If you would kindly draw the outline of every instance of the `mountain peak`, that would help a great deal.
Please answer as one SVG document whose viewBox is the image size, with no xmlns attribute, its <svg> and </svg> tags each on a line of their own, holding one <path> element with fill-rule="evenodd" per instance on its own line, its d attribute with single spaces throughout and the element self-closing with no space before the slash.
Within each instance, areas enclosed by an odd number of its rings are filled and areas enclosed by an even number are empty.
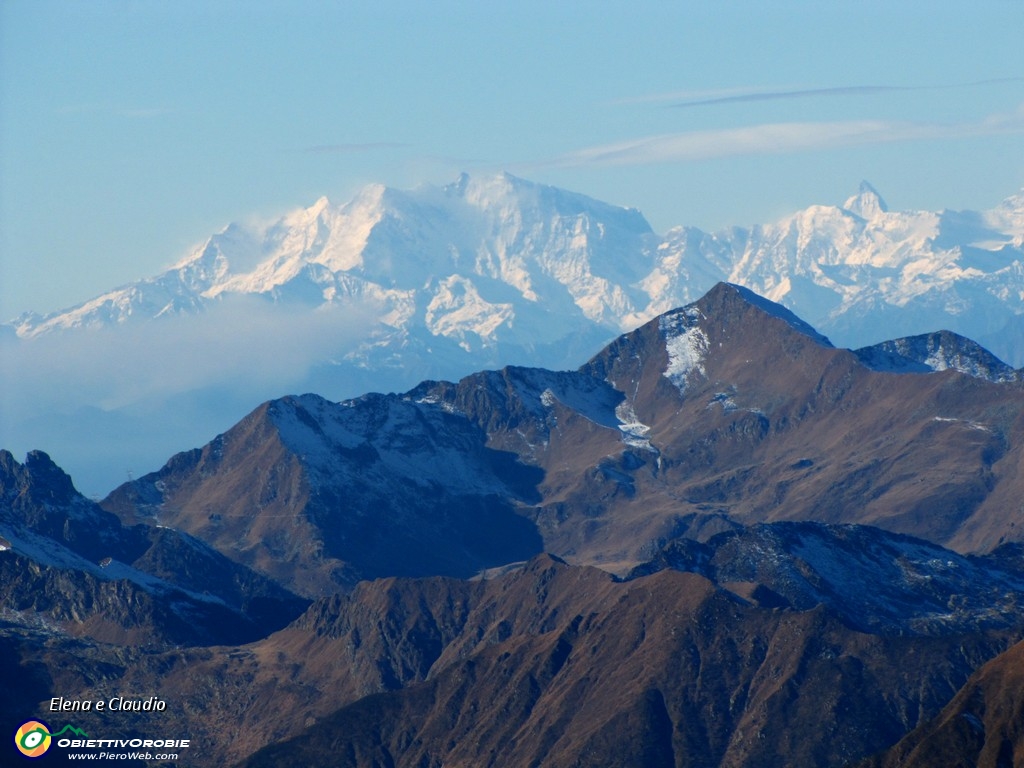
<svg viewBox="0 0 1024 768">
<path fill-rule="evenodd" d="M 310 216 L 311 217 L 319 216 L 323 211 L 331 206 L 331 202 L 327 196 L 321 196 L 316 200 L 314 204 L 307 209 Z"/>
<path fill-rule="evenodd" d="M 752 306 L 764 313 L 782 320 L 795 330 L 809 337 L 823 346 L 832 347 L 830 340 L 781 304 L 771 301 L 743 286 L 725 282 L 719 282 L 694 304 L 709 314 L 708 309 L 712 307 L 726 308 L 740 303 Z M 721 309 L 716 309 L 715 314 L 721 313 Z"/>
<path fill-rule="evenodd" d="M 19 497 L 27 494 L 33 498 L 37 497 L 56 504 L 67 504 L 78 495 L 69 476 L 53 462 L 49 455 L 42 451 L 33 450 L 28 453 L 24 464 L 19 464 L 9 451 L 0 450 L 0 498 L 16 491 Z"/>
<path fill-rule="evenodd" d="M 883 213 L 888 212 L 888 207 L 884 200 L 873 186 L 868 181 L 861 181 L 857 194 L 850 198 L 844 203 L 843 208 L 867 220 L 872 219 Z"/>
<path fill-rule="evenodd" d="M 868 367 L 874 370 L 896 372 L 930 372 L 951 369 L 972 376 L 995 382 L 1019 381 L 1019 373 L 975 341 L 947 330 L 935 332 L 890 340 L 875 345 L 854 350 L 854 354 Z"/>
</svg>

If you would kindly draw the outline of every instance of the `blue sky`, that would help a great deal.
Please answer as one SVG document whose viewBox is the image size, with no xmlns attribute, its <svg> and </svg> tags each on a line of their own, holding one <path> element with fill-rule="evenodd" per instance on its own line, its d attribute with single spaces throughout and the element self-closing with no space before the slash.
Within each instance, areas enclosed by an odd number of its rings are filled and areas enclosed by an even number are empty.
<svg viewBox="0 0 1024 768">
<path fill-rule="evenodd" d="M 69 306 L 117 285 L 155 274 L 230 221 L 278 214 L 324 195 L 343 203 L 364 183 L 379 182 L 398 187 L 448 183 L 460 174 L 503 170 L 642 210 L 658 232 L 681 223 L 709 228 L 768 221 L 812 203 L 839 203 L 867 178 L 895 208 L 987 208 L 1024 186 L 1024 7 L 1016 0 L 960 2 L 759 2 L 657 3 L 441 2 L 195 2 L 3 0 L 0 4 L 0 320 L 27 310 L 45 312 Z"/>
</svg>

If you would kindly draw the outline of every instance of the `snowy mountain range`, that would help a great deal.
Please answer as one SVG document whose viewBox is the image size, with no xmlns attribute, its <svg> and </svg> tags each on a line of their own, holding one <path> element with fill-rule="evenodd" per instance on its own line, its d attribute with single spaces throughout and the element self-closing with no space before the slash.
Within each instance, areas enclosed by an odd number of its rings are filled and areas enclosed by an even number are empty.
<svg viewBox="0 0 1024 768">
<path fill-rule="evenodd" d="M 18 452 L 45 447 L 95 492 L 106 491 L 130 468 L 144 472 L 173 450 L 198 444 L 251 411 L 252 404 L 289 392 L 315 391 L 336 400 L 369 390 L 402 391 L 427 378 L 458 378 L 470 371 L 516 363 L 562 370 L 576 367 L 601 344 L 672 308 L 690 303 L 722 279 L 748 288 L 786 306 L 843 347 L 869 346 L 886 339 L 934 334 L 930 353 L 910 357 L 917 368 L 957 367 L 955 338 L 971 337 L 1016 366 L 1024 362 L 1024 195 L 1012 197 L 990 212 L 893 212 L 867 183 L 841 206 L 813 206 L 772 224 L 707 233 L 688 226 L 657 235 L 639 212 L 502 173 L 405 191 L 373 185 L 342 206 L 324 199 L 265 225 L 229 225 L 162 274 L 126 285 L 69 309 L 42 315 L 28 313 L 0 327 L 0 343 L 10 364 L 1 372 L 6 395 L 0 405 L 6 445 Z M 98 456 L 95 435 L 130 432 L 138 439 L 121 441 L 121 454 Z M 1013 379 L 1014 369 L 997 359 L 986 367 Z M 880 354 L 891 363 L 906 356 L 891 350 Z"/>
<path fill-rule="evenodd" d="M 21 338 L 30 338 L 59 329 L 91 327 L 197 312 L 231 295 L 254 295 L 309 307 L 367 301 L 389 347 L 410 336 L 449 340 L 471 353 L 501 346 L 534 349 L 589 329 L 616 334 L 698 297 L 721 279 L 742 285 L 789 308 L 848 347 L 946 328 L 978 340 L 1003 357 L 1020 363 L 1024 351 L 998 334 L 1024 314 L 1024 194 L 1010 197 L 993 211 L 892 212 L 867 182 L 841 206 L 815 205 L 772 224 L 707 233 L 687 226 L 657 236 L 639 212 L 504 174 L 480 178 L 465 175 L 449 186 L 400 191 L 377 185 L 367 187 L 348 203 L 336 206 L 324 198 L 265 227 L 231 224 L 162 275 L 119 288 L 69 309 L 42 316 L 29 313 L 11 323 Z M 360 350 L 368 363 L 379 339 Z"/>
<path fill-rule="evenodd" d="M 258 296 L 276 303 L 313 308 L 359 304 L 371 312 L 375 332 L 350 359 L 375 366 L 413 340 L 481 354 L 500 346 L 532 350 L 599 328 L 603 337 L 635 325 L 647 309 L 646 292 L 637 285 L 650 270 L 655 236 L 638 211 L 618 208 L 577 195 L 504 175 L 486 179 L 463 178 L 442 189 L 424 187 L 409 193 L 372 185 L 347 204 L 336 206 L 322 198 L 310 208 L 294 212 L 263 229 L 230 225 L 162 275 L 117 289 L 70 309 L 43 317 L 30 314 L 16 320 L 17 335 L 29 339 L 52 331 L 97 327 L 199 312 L 233 296 Z"/>
</svg>

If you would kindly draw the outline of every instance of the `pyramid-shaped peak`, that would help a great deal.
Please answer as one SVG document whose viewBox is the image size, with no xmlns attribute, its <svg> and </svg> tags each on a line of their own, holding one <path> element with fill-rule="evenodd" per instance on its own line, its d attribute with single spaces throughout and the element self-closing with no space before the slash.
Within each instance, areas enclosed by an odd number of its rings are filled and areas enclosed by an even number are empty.
<svg viewBox="0 0 1024 768">
<path fill-rule="evenodd" d="M 311 205 L 307 207 L 299 209 L 293 212 L 292 217 L 299 220 L 311 221 L 317 218 L 326 210 L 331 207 L 331 203 L 328 197 L 322 195 Z"/>
<path fill-rule="evenodd" d="M 874 187 L 868 181 L 861 181 L 857 194 L 849 199 L 844 203 L 843 208 L 865 219 L 870 219 L 882 213 L 888 212 L 888 207 L 884 200 Z"/>
<path fill-rule="evenodd" d="M 821 345 L 831 347 L 830 340 L 784 306 L 765 298 L 745 287 L 733 283 L 719 282 L 700 299 L 689 306 L 698 309 L 705 317 L 727 317 L 740 308 L 751 306 L 764 313 L 782 320 L 795 330 L 811 338 Z"/>
</svg>

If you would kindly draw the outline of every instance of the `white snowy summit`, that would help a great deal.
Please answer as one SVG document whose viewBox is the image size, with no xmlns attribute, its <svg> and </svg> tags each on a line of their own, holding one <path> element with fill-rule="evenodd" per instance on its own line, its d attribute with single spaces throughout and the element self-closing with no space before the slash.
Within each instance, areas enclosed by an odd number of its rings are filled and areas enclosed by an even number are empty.
<svg viewBox="0 0 1024 768">
<path fill-rule="evenodd" d="M 899 336 L 913 336 L 945 328 L 976 340 L 1016 366 L 1024 363 L 1024 249 L 1024 196 L 1011 197 L 991 211 L 891 211 L 876 190 L 866 183 L 841 206 L 813 206 L 771 224 L 708 234 L 690 228 L 669 231 L 661 248 L 662 257 L 654 270 L 669 280 L 675 264 L 692 276 L 704 276 L 711 264 L 720 279 L 744 286 L 785 306 L 841 346 L 859 346 Z M 653 297 L 666 310 L 675 296 Z"/>
<path fill-rule="evenodd" d="M 987 212 L 892 211 L 867 181 L 841 206 L 815 205 L 774 223 L 707 233 L 685 226 L 658 237 L 639 212 L 502 174 L 483 177 L 463 176 L 449 186 L 401 191 L 372 184 L 342 206 L 323 198 L 262 228 L 229 225 L 164 274 L 122 287 L 70 309 L 44 316 L 26 315 L 13 322 L 19 337 L 30 338 L 55 330 L 129 323 L 200 311 L 231 296 L 257 296 L 275 303 L 311 307 L 359 303 L 379 325 L 360 355 L 371 367 L 397 350 L 444 341 L 493 363 L 512 350 L 542 352 L 535 364 L 570 365 L 574 360 L 549 353 L 568 344 L 572 355 L 581 353 L 580 335 L 592 344 L 694 300 L 719 280 L 736 283 L 784 305 L 839 344 L 854 346 L 946 328 L 975 339 L 1016 364 L 1024 363 L 1024 347 L 1007 333 L 1024 327 L 1024 193 Z"/>
<path fill-rule="evenodd" d="M 875 188 L 866 181 L 862 181 L 857 195 L 850 198 L 842 205 L 844 209 L 868 221 L 888 212 L 888 207 Z"/>
<path fill-rule="evenodd" d="M 362 352 L 405 343 L 407 336 L 450 341 L 469 353 L 505 345 L 529 350 L 593 328 L 603 328 L 601 338 L 626 329 L 647 302 L 639 281 L 649 272 L 654 235 L 640 213 L 503 174 L 477 179 L 465 175 L 445 188 L 425 187 L 406 192 L 371 185 L 344 205 L 334 205 L 324 198 L 261 229 L 229 225 L 161 276 L 122 287 L 63 312 L 19 318 L 16 332 L 25 339 L 55 330 L 137 322 L 169 315 L 196 313 L 232 296 L 257 296 L 272 302 L 315 308 L 356 302 L 373 313 L 379 332 Z"/>
</svg>

